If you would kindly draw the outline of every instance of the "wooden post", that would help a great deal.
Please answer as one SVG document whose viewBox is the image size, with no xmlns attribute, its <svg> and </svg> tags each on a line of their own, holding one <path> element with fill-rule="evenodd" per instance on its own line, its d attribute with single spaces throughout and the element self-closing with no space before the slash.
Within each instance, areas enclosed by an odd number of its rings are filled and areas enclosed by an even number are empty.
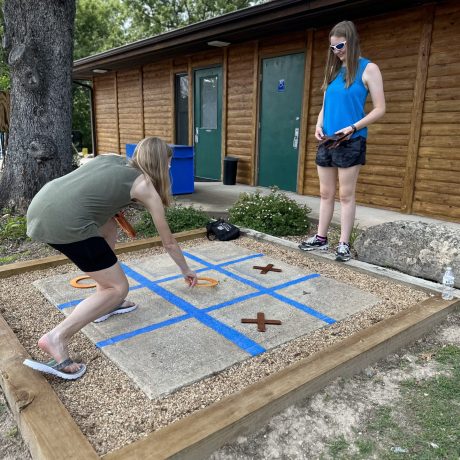
<svg viewBox="0 0 460 460">
<path fill-rule="evenodd" d="M 115 97 L 115 108 L 116 122 L 117 142 L 117 153 L 121 155 L 120 148 L 120 141 L 119 122 L 119 118 L 118 97 L 118 89 L 117 72 L 114 73 Z"/>
<path fill-rule="evenodd" d="M 259 74 L 259 42 L 255 40 L 254 44 L 253 67 L 253 88 L 252 95 L 253 99 L 252 114 L 253 125 L 252 138 L 252 143 L 253 147 L 252 152 L 250 169 L 251 167 L 251 174 L 250 185 L 255 187 L 256 183 L 256 158 L 258 150 L 258 109 L 259 105 L 258 101 L 259 97 L 259 83 L 260 79 Z"/>
<path fill-rule="evenodd" d="M 193 84 L 194 77 L 193 73 L 191 57 L 188 57 L 187 67 L 187 71 L 189 80 L 189 87 L 188 110 L 188 128 L 189 126 L 188 133 L 189 145 L 194 145 L 194 119 L 193 115 L 194 97 L 194 82 Z"/>
<path fill-rule="evenodd" d="M 227 92 L 228 76 L 228 49 L 226 46 L 223 50 L 222 80 L 222 111 L 221 134 L 221 178 L 223 178 L 224 162 L 224 157 L 226 156 L 227 140 L 227 109 L 228 105 L 227 98 L 228 90 Z"/>
<path fill-rule="evenodd" d="M 311 77 L 312 79 L 313 48 L 314 32 L 308 29 L 306 39 L 306 50 L 304 76 L 304 85 L 300 132 L 299 155 L 297 179 L 297 193 L 301 195 L 303 194 L 305 171 L 306 150 L 308 130 L 308 118 L 310 107 Z"/>
<path fill-rule="evenodd" d="M 425 94 L 432 34 L 435 6 L 433 5 L 428 5 L 425 10 L 426 14 L 424 14 L 425 21 L 422 28 L 417 67 L 415 87 L 414 88 L 414 99 L 411 116 L 411 123 L 405 174 L 402 196 L 401 211 L 408 213 L 412 212 L 415 183 L 417 168 L 417 159 L 419 147 Z"/>
<path fill-rule="evenodd" d="M 139 70 L 140 93 L 141 107 L 141 127 L 142 139 L 145 138 L 145 132 L 144 111 L 144 85 L 143 72 L 143 68 L 142 66 Z"/>
</svg>

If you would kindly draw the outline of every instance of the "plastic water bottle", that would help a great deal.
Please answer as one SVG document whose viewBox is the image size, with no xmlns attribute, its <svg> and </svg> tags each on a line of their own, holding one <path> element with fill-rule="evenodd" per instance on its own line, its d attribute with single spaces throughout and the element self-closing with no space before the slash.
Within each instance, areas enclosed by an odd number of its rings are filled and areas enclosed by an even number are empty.
<svg viewBox="0 0 460 460">
<path fill-rule="evenodd" d="M 453 298 L 454 285 L 455 281 L 454 274 L 452 268 L 453 267 L 447 267 L 445 272 L 443 276 L 443 284 L 442 299 L 447 300 L 452 300 Z"/>
</svg>

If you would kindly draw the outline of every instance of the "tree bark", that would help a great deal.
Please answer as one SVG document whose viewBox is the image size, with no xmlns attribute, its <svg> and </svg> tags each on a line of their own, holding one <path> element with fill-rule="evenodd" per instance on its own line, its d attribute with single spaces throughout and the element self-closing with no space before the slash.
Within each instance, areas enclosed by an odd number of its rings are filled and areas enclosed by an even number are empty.
<svg viewBox="0 0 460 460">
<path fill-rule="evenodd" d="M 7 52 L 11 76 L 11 108 L 8 153 L 0 182 L 0 209 L 6 207 L 22 212 L 26 210 L 31 200 L 44 184 L 71 171 L 72 165 L 72 147 L 71 143 L 72 111 L 71 97 L 73 52 L 73 39 L 75 12 L 75 0 L 5 0 L 4 12 L 5 30 L 3 45 Z"/>
</svg>

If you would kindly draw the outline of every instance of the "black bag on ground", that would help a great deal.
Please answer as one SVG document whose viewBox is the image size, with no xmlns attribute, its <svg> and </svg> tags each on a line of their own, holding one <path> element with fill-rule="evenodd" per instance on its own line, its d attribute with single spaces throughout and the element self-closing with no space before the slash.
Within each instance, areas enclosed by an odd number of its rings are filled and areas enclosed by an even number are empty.
<svg viewBox="0 0 460 460">
<path fill-rule="evenodd" d="M 231 240 L 236 239 L 240 236 L 240 232 L 239 228 L 234 225 L 229 223 L 222 219 L 217 219 L 219 220 L 209 222 L 206 226 L 207 232 L 207 237 L 209 240 L 213 240 L 217 239 L 221 241 L 227 241 Z"/>
</svg>

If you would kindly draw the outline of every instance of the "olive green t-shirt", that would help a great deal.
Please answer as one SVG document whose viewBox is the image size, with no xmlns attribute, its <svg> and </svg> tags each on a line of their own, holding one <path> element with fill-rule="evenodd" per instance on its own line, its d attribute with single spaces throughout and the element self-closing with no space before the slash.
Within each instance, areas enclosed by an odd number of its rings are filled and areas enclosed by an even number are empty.
<svg viewBox="0 0 460 460">
<path fill-rule="evenodd" d="M 142 173 L 129 165 L 125 158 L 118 155 L 100 155 L 71 173 L 47 183 L 32 200 L 27 213 L 27 235 L 36 240 L 53 244 L 65 244 L 84 240 L 91 237 L 100 236 L 99 228 L 118 212 L 131 203 L 130 190 L 135 179 Z"/>
</svg>

